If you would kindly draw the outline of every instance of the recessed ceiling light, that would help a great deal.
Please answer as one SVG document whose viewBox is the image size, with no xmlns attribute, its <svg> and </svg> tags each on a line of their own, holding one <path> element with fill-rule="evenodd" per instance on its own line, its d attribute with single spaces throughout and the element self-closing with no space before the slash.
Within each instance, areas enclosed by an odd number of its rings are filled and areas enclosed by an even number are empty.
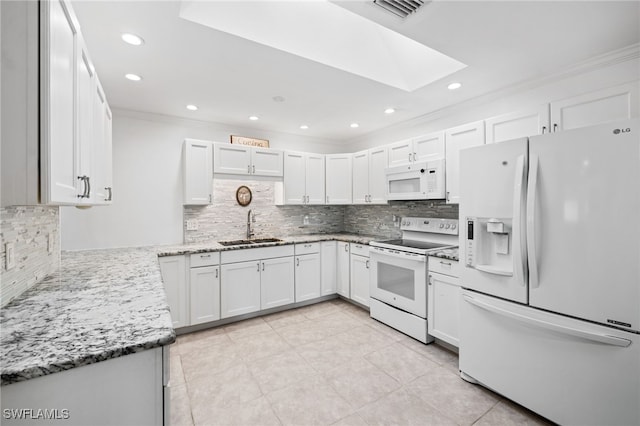
<svg viewBox="0 0 640 426">
<path fill-rule="evenodd" d="M 255 121 L 259 119 L 259 117 L 255 116 L 251 116 L 250 115 L 249 120 Z"/>
<path fill-rule="evenodd" d="M 140 37 L 134 34 L 128 33 L 123 33 L 121 37 L 122 37 L 122 40 L 129 44 L 136 46 L 138 46 L 144 44 L 144 40 Z"/>
<path fill-rule="evenodd" d="M 190 104 L 186 106 L 187 109 L 193 111 L 199 110 L 198 109 L 198 107 L 194 105 Z"/>
<path fill-rule="evenodd" d="M 394 108 L 389 108 L 385 109 L 384 113 L 387 114 L 392 114 L 396 111 L 395 110 Z"/>
<path fill-rule="evenodd" d="M 139 81 L 143 78 L 135 74 L 126 74 L 125 77 L 126 78 L 132 81 Z"/>
<path fill-rule="evenodd" d="M 353 128 L 358 128 L 359 126 L 359 124 L 357 123 L 354 123 L 350 124 L 350 127 Z"/>
<path fill-rule="evenodd" d="M 449 90 L 455 90 L 461 87 L 462 85 L 461 83 L 455 82 L 448 85 L 448 87 Z"/>
<path fill-rule="evenodd" d="M 309 126 L 307 125 L 301 125 L 300 128 L 301 129 L 305 130 L 309 128 Z"/>
</svg>

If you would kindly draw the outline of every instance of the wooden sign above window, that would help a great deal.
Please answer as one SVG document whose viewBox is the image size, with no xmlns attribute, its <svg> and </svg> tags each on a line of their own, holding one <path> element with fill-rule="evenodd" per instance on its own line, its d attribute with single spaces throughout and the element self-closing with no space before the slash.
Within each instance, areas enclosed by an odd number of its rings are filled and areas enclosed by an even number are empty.
<svg viewBox="0 0 640 426">
<path fill-rule="evenodd" d="M 269 141 L 261 139 L 245 137 L 241 136 L 231 135 L 231 144 L 246 145 L 251 146 L 269 148 Z"/>
</svg>

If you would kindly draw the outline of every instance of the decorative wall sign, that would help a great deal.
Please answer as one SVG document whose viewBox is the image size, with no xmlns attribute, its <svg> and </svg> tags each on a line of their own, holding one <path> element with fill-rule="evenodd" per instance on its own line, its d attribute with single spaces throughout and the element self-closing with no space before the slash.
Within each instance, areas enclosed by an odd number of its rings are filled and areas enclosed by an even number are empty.
<svg viewBox="0 0 640 426">
<path fill-rule="evenodd" d="M 252 200 L 252 193 L 250 189 L 246 186 L 243 185 L 238 188 L 236 192 L 236 199 L 239 205 L 244 206 L 246 206 L 250 204 Z"/>
<path fill-rule="evenodd" d="M 251 146 L 269 148 L 269 141 L 261 139 L 245 137 L 241 136 L 232 135 L 230 136 L 231 144 L 246 145 Z"/>
</svg>

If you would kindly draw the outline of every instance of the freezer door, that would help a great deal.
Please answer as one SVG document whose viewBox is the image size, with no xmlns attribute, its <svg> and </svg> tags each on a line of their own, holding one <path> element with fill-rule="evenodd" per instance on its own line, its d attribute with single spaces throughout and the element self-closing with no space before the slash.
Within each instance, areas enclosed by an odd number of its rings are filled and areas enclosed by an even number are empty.
<svg viewBox="0 0 640 426">
<path fill-rule="evenodd" d="M 459 365 L 464 377 L 469 376 L 489 388 L 559 424 L 574 425 L 640 425 L 640 335 L 558 315 L 468 291 L 463 291 L 460 315 L 460 330 Z"/>
<path fill-rule="evenodd" d="M 552 311 L 605 324 L 611 324 L 636 331 L 640 329 L 640 129 L 638 119 L 605 125 L 562 132 L 530 138 L 530 147 L 527 210 L 527 235 L 529 262 L 530 305 Z"/>
<path fill-rule="evenodd" d="M 460 260 L 462 261 L 461 286 L 522 303 L 527 303 L 527 281 L 524 209 L 526 190 L 527 154 L 527 138 L 466 149 L 460 152 L 461 177 L 460 182 Z"/>
</svg>

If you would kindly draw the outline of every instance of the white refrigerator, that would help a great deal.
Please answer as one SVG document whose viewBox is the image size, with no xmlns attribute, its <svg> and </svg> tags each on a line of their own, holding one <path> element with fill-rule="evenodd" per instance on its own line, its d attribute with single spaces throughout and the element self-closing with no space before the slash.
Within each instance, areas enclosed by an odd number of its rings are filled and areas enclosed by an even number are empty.
<svg viewBox="0 0 640 426">
<path fill-rule="evenodd" d="M 640 425 L 640 121 L 636 119 L 471 148 L 460 152 L 460 249 L 462 296 L 460 316 L 460 370 L 463 378 L 483 385 L 559 424 L 574 425 Z"/>
</svg>

